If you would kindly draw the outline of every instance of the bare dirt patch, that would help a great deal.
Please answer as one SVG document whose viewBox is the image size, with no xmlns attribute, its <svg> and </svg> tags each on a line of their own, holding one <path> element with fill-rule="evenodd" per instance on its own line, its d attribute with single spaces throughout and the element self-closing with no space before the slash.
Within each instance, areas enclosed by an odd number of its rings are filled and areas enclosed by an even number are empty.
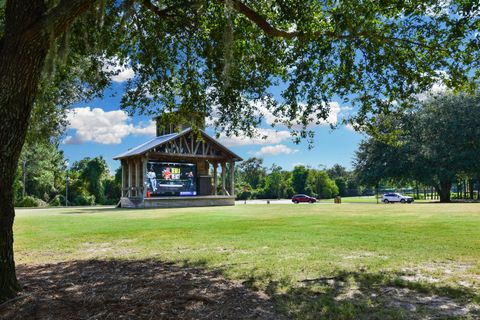
<svg viewBox="0 0 480 320">
<path fill-rule="evenodd" d="M 476 269 L 476 265 L 472 263 L 463 263 L 451 261 L 442 262 L 433 262 L 421 264 L 414 267 L 404 268 L 402 269 L 400 278 L 407 281 L 434 283 L 442 282 L 447 283 L 456 283 L 458 286 L 472 288 L 478 290 L 480 289 L 480 275 Z"/>
<path fill-rule="evenodd" d="M 416 277 L 409 280 L 401 278 L 400 282 L 395 280 L 395 274 L 359 272 L 341 272 L 337 275 L 302 281 L 302 287 L 292 291 L 289 295 L 309 297 L 304 305 L 310 305 L 301 312 L 309 315 L 309 310 L 318 310 L 318 302 L 311 298 L 316 296 L 324 306 L 328 304 L 328 310 L 324 314 L 325 318 L 334 317 L 340 313 L 350 314 L 351 309 L 355 309 L 355 319 L 480 319 L 480 306 L 476 300 L 478 292 L 470 288 L 460 288 L 444 286 L 438 283 L 433 284 L 423 279 L 418 282 Z"/>
<path fill-rule="evenodd" d="M 433 315 L 437 318 L 468 317 L 478 316 L 480 311 L 480 307 L 471 302 L 460 302 L 448 297 L 430 293 L 422 293 L 406 288 L 387 287 L 382 290 L 381 297 L 387 306 L 393 307 L 412 312 L 423 311 L 427 314 Z"/>
<path fill-rule="evenodd" d="M 137 251 L 133 249 L 128 247 L 129 242 L 130 243 L 134 241 L 127 239 L 123 239 L 112 242 L 88 242 L 82 243 L 80 249 L 82 252 L 82 257 L 85 259 L 100 259 L 103 257 L 115 254 L 117 256 L 122 256 L 131 255 L 137 253 Z"/>
<path fill-rule="evenodd" d="M 35 266 L 18 265 L 18 276 L 25 290 L 15 300 L 3 305 L 0 309 L 0 319 L 267 319 L 282 319 L 280 315 L 276 313 L 273 302 L 265 295 L 250 290 L 238 283 L 224 279 L 219 273 L 205 271 L 200 268 L 182 267 L 172 264 L 148 260 L 113 260 L 109 261 L 99 260 L 87 260 Z"/>
<path fill-rule="evenodd" d="M 374 257 L 382 259 L 387 259 L 388 257 L 384 255 L 379 255 L 378 253 L 366 251 L 359 251 L 357 252 L 353 252 L 347 255 L 344 255 L 343 258 L 348 260 L 355 259 L 359 259 L 372 258 Z"/>
</svg>

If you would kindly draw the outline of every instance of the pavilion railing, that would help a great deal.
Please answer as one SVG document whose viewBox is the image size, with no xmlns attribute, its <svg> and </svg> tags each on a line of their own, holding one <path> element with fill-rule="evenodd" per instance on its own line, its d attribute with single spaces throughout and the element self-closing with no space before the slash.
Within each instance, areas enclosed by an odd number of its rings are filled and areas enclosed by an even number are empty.
<svg viewBox="0 0 480 320">
<path fill-rule="evenodd" d="M 122 197 L 139 197 L 143 196 L 143 192 L 144 188 L 142 187 L 129 187 L 125 188 L 122 188 Z"/>
</svg>

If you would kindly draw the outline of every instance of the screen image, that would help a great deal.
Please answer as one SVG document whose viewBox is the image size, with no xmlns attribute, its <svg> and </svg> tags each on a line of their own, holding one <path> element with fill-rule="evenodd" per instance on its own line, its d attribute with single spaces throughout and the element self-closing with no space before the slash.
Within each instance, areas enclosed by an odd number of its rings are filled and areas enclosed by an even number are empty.
<svg viewBox="0 0 480 320">
<path fill-rule="evenodd" d="M 149 161 L 147 164 L 147 171 L 145 184 L 147 188 L 147 197 L 158 196 L 192 196 L 196 195 L 196 183 L 195 179 L 196 175 L 196 165 L 189 163 L 181 163 L 163 162 Z"/>
</svg>

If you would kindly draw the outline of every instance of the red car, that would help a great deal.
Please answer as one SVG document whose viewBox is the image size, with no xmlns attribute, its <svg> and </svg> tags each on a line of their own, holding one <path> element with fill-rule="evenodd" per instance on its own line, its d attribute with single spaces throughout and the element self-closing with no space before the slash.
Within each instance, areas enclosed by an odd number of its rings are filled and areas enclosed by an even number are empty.
<svg viewBox="0 0 480 320">
<path fill-rule="evenodd" d="M 296 204 L 301 203 L 299 202 L 314 203 L 317 201 L 315 198 L 302 194 L 297 194 L 292 197 L 292 202 Z"/>
</svg>

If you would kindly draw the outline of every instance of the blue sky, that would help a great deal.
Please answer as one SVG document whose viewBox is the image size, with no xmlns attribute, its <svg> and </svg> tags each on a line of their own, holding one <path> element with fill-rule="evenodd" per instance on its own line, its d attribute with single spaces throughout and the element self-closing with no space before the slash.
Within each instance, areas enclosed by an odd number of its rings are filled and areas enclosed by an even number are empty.
<svg viewBox="0 0 480 320">
<path fill-rule="evenodd" d="M 103 156 L 112 170 L 118 169 L 119 163 L 111 158 L 154 137 L 155 132 L 153 124 L 148 117 L 137 115 L 130 117 L 120 109 L 120 100 L 125 81 L 134 75 L 131 70 L 125 70 L 113 79 L 112 86 L 106 91 L 103 98 L 79 103 L 74 105 L 69 115 L 70 124 L 61 147 L 70 164 L 85 157 Z M 222 137 L 221 142 L 245 159 L 254 156 L 263 158 L 265 166 L 269 167 L 275 164 L 289 170 L 299 163 L 317 168 L 323 166 L 330 167 L 336 162 L 350 169 L 354 153 L 363 136 L 344 126 L 340 126 L 333 131 L 328 125 L 318 125 L 310 127 L 315 131 L 314 148 L 309 150 L 307 140 L 297 144 L 293 143 L 286 128 L 280 127 L 273 128 L 268 125 L 268 116 L 259 131 L 269 137 L 265 139 L 248 139 L 241 137 Z M 349 107 L 333 101 L 329 121 L 335 123 L 348 111 Z M 278 88 L 271 88 L 274 95 L 278 93 Z M 206 131 L 212 133 L 211 129 Z"/>
</svg>

